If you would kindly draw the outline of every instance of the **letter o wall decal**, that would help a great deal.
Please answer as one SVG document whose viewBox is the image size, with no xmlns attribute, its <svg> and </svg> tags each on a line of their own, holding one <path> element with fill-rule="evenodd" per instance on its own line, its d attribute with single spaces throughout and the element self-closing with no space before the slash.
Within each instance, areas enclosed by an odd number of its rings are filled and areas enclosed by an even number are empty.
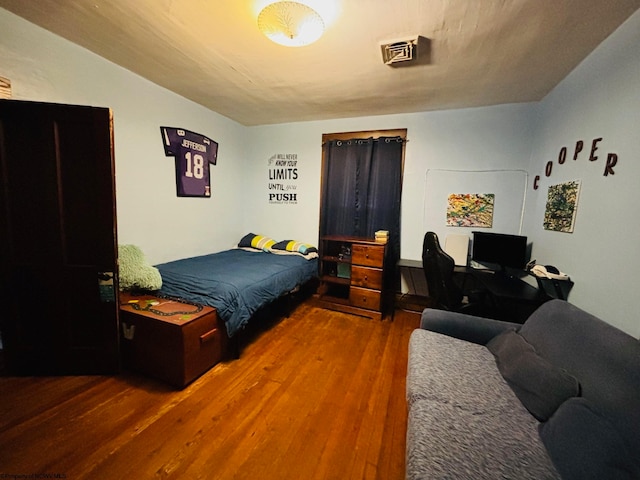
<svg viewBox="0 0 640 480">
<path fill-rule="evenodd" d="M 560 164 L 564 164 L 566 160 L 567 149 L 566 147 L 562 147 L 559 153 L 558 159 L 558 163 Z"/>
</svg>

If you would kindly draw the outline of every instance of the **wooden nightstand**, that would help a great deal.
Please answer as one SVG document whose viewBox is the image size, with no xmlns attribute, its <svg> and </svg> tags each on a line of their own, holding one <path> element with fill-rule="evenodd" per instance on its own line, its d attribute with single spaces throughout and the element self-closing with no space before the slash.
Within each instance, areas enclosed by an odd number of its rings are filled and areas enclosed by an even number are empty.
<svg viewBox="0 0 640 480">
<path fill-rule="evenodd" d="M 148 295 L 135 296 L 124 292 L 120 296 L 121 349 L 124 367 L 165 381 L 178 388 L 182 388 L 222 360 L 226 331 L 219 322 L 215 308 L 204 306 L 197 306 Z"/>
</svg>

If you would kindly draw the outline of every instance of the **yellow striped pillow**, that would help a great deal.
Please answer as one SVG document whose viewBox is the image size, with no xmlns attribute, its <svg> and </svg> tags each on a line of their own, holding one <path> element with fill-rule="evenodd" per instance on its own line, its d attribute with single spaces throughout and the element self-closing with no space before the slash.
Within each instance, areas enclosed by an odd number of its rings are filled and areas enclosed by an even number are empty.
<svg viewBox="0 0 640 480">
<path fill-rule="evenodd" d="M 313 252 L 317 252 L 316 247 L 305 243 L 293 240 L 284 240 L 273 245 L 272 248 L 276 250 L 282 250 L 292 252 L 297 252 L 306 255 Z"/>
<path fill-rule="evenodd" d="M 259 249 L 267 251 L 277 242 L 269 237 L 261 235 L 255 235 L 251 242 L 251 247 Z"/>
<path fill-rule="evenodd" d="M 238 247 L 245 248 L 249 247 L 252 248 L 261 249 L 267 252 L 275 244 L 275 240 L 265 236 L 261 235 L 257 235 L 253 233 L 249 233 L 242 238 L 238 243 Z"/>
</svg>

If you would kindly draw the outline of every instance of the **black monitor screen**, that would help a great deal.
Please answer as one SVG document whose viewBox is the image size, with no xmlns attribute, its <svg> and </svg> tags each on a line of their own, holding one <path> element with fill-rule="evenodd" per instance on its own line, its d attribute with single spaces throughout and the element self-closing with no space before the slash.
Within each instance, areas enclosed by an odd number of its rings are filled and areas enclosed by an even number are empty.
<svg viewBox="0 0 640 480">
<path fill-rule="evenodd" d="M 496 264 L 503 268 L 507 267 L 520 269 L 524 269 L 527 262 L 527 237 L 525 236 L 473 231 L 472 261 L 473 260 L 479 263 L 489 263 Z"/>
</svg>

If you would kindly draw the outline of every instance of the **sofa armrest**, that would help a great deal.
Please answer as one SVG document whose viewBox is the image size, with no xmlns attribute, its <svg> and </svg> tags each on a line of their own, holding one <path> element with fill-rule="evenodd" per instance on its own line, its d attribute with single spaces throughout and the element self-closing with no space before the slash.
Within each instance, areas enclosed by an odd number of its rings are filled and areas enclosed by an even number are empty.
<svg viewBox="0 0 640 480">
<path fill-rule="evenodd" d="M 521 324 L 468 315 L 462 313 L 426 308 L 422 314 L 420 328 L 478 344 L 484 345 L 495 336 L 507 330 L 517 330 L 522 326 Z"/>
</svg>

